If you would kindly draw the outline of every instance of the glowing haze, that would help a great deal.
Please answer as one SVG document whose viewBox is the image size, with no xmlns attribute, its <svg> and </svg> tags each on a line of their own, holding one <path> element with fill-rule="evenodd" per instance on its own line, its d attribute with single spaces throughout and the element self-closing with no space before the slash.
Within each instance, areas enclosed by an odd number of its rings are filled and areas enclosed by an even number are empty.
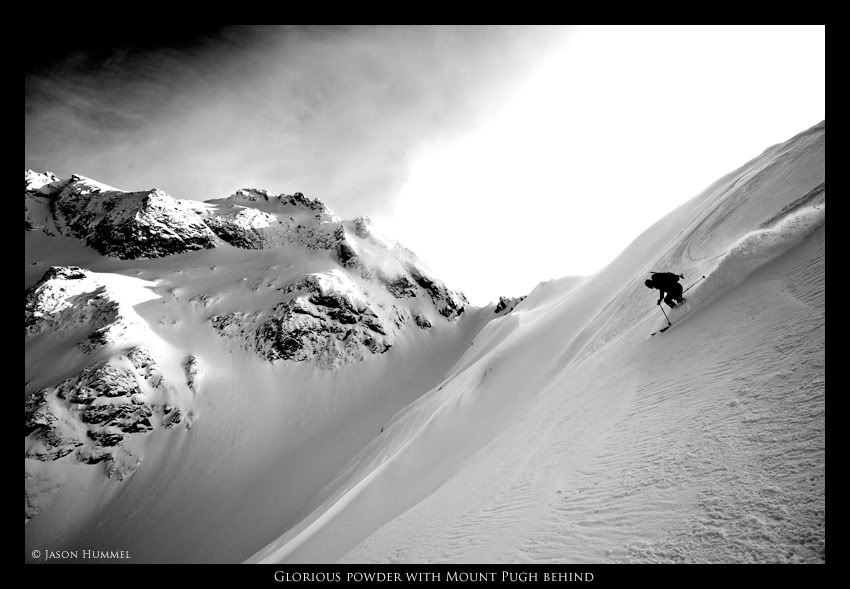
<svg viewBox="0 0 850 589">
<path fill-rule="evenodd" d="M 783 141 L 825 119 L 825 26 L 709 26 L 509 27 L 240 27 L 206 32 L 183 42 L 141 47 L 116 40 L 112 52 L 81 47 L 31 68 L 26 78 L 26 167 L 66 176 L 74 171 L 126 190 L 159 187 L 176 197 L 203 200 L 225 196 L 241 186 L 319 197 L 345 219 L 367 213 L 386 234 L 413 249 L 440 277 L 481 306 L 503 295 L 524 295 L 542 280 L 599 271 L 654 221 L 770 146 Z"/>
</svg>

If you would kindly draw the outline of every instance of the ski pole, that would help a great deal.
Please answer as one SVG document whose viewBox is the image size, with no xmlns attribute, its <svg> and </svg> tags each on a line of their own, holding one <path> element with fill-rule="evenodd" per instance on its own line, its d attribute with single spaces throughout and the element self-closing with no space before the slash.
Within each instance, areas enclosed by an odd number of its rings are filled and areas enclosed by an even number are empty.
<svg viewBox="0 0 850 589">
<path fill-rule="evenodd" d="M 665 317 L 668 323 L 668 327 L 670 325 L 672 325 L 669 319 L 666 314 L 666 313 L 663 309 L 659 303 L 658 308 L 661 310 Z"/>
<path fill-rule="evenodd" d="M 703 279 L 705 279 L 705 276 L 702 276 L 702 277 L 689 286 L 688 288 L 684 290 L 682 294 L 683 294 L 689 290 L 694 286 L 700 281 Z"/>
</svg>

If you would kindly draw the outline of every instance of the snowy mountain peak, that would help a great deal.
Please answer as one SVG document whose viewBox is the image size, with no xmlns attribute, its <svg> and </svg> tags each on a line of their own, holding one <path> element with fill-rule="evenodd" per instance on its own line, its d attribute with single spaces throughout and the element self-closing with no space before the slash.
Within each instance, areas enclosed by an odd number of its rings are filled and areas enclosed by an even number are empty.
<svg viewBox="0 0 850 589">
<path fill-rule="evenodd" d="M 494 310 L 494 314 L 507 314 L 514 310 L 515 307 L 526 298 L 526 296 L 514 297 L 507 297 L 501 296 Z"/>
<path fill-rule="evenodd" d="M 177 199 L 159 189 L 125 192 L 76 174 L 67 180 L 26 170 L 26 230 L 75 237 L 106 256 L 125 260 L 163 258 L 199 250 L 236 248 L 246 250 L 274 251 L 299 259 L 323 258 L 318 269 L 314 261 L 311 272 L 288 272 L 285 279 L 274 279 L 275 291 L 258 286 L 254 292 L 263 292 L 263 303 L 252 308 L 209 309 L 209 323 L 220 336 L 237 340 L 241 347 L 254 352 L 266 360 L 312 361 L 329 369 L 390 350 L 397 335 L 409 325 L 428 330 L 439 317 L 452 323 L 462 315 L 467 299 L 432 275 L 411 251 L 378 235 L 365 215 L 347 223 L 338 217 L 322 202 L 299 193 L 276 195 L 261 189 L 241 189 L 229 197 L 202 203 Z M 193 297 L 198 301 L 220 300 L 227 284 L 218 283 Z M 287 296 L 297 290 L 304 290 L 303 296 Z"/>
<path fill-rule="evenodd" d="M 88 545 L 130 551 L 134 562 L 440 562 L 824 562 L 825 398 L 825 144 L 822 124 L 742 165 L 652 225 L 595 275 L 543 281 L 526 298 L 501 297 L 495 309 L 467 307 L 463 295 L 440 282 L 410 250 L 381 236 L 365 216 L 349 221 L 256 190 L 244 198 L 201 203 L 177 200 L 160 191 L 123 192 L 44 174 L 26 173 L 25 412 L 26 557 L 44 549 L 72 552 Z M 656 306 L 656 292 L 645 288 L 643 269 L 681 272 L 688 302 L 669 310 Z M 209 247 L 185 247 L 195 230 L 209 236 Z"/>
<path fill-rule="evenodd" d="M 292 206 L 319 213 L 332 214 L 331 210 L 318 198 L 309 198 L 299 191 L 290 195 L 284 194 L 274 194 L 264 189 L 250 188 L 244 188 L 238 190 L 225 199 L 215 199 L 206 202 L 216 203 L 224 201 L 236 204 L 244 204 L 248 206 L 262 205 L 266 204 L 281 207 Z"/>
<path fill-rule="evenodd" d="M 36 172 L 28 169 L 29 170 L 25 170 L 25 192 L 39 193 L 46 194 L 43 190 L 48 185 L 59 182 L 61 181 L 56 175 L 51 172 L 47 171 L 43 173 Z"/>
<path fill-rule="evenodd" d="M 207 374 L 240 353 L 273 375 L 305 365 L 328 374 L 372 360 L 382 367 L 399 343 L 421 342 L 455 333 L 467 299 L 428 272 L 412 252 L 376 234 L 367 217 L 344 222 L 323 203 L 300 194 L 276 195 L 260 189 L 243 189 L 228 198 L 203 203 L 177 199 L 159 189 L 125 192 L 78 174 L 64 180 L 51 173 L 25 170 L 25 216 L 28 288 L 25 293 L 25 335 L 29 360 L 26 388 L 26 459 L 42 465 L 32 468 L 53 472 L 53 464 L 100 464 L 109 478 L 121 482 L 139 468 L 147 438 L 160 429 L 165 437 L 191 427 L 199 417 L 198 399 L 205 399 Z M 26 519 L 40 513 L 58 487 L 41 490 L 36 482 L 28 482 Z"/>
</svg>

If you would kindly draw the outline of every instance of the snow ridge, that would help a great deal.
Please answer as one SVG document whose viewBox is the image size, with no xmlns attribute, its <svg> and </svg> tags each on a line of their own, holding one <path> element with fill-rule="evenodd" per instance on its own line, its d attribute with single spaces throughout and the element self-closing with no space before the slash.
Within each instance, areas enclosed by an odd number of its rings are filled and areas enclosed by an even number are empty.
<svg viewBox="0 0 850 589">
<path fill-rule="evenodd" d="M 686 315 L 693 309 L 708 303 L 717 296 L 735 287 L 758 269 L 798 245 L 825 223 L 825 202 L 821 199 L 820 203 L 794 208 L 778 218 L 774 217 L 767 222 L 773 223 L 748 233 L 739 239 L 727 253 L 720 258 L 714 267 L 709 270 L 704 281 L 697 284 L 686 296 L 687 303 L 671 310 L 669 314 L 671 318 L 681 318 Z M 821 196 L 825 197 L 825 192 L 820 192 Z"/>
</svg>

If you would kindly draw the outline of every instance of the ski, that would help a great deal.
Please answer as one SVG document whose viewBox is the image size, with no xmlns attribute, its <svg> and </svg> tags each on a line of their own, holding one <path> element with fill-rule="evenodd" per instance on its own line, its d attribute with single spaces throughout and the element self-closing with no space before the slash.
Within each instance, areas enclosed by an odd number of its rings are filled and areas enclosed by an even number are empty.
<svg viewBox="0 0 850 589">
<path fill-rule="evenodd" d="M 657 334 L 662 333 L 668 330 L 673 324 L 668 320 L 668 325 L 650 334 L 650 338 L 651 337 Z M 683 294 L 695 286 L 697 283 L 706 278 L 704 275 L 697 280 L 685 289 L 683 290 L 682 294 Z M 679 302 L 680 305 L 685 303 L 688 300 L 682 297 Z M 666 312 L 665 315 L 666 318 Z"/>
<path fill-rule="evenodd" d="M 653 336 L 659 333 L 661 333 L 672 327 L 672 323 L 667 326 L 650 334 L 650 336 Z"/>
</svg>

